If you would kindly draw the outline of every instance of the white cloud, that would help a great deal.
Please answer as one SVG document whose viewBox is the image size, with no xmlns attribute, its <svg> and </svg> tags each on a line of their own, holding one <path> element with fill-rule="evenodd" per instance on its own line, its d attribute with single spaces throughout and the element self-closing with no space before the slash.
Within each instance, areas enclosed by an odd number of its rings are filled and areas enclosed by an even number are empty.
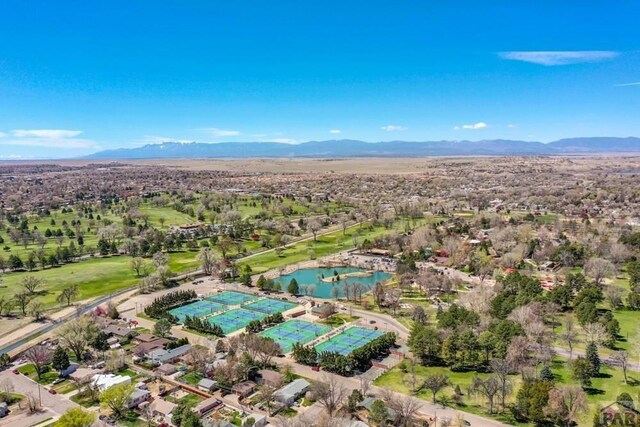
<svg viewBox="0 0 640 427">
<path fill-rule="evenodd" d="M 213 128 L 204 128 L 203 130 L 215 137 L 222 137 L 235 136 L 240 135 L 240 131 L 234 130 L 229 130 L 212 127 Z"/>
<path fill-rule="evenodd" d="M 2 132 L 0 132 L 0 138 L 6 137 L 7 135 L 6 133 Z"/>
<path fill-rule="evenodd" d="M 175 138 L 169 137 L 150 135 L 145 135 L 142 144 L 151 144 L 172 143 L 180 143 L 185 144 L 194 142 L 195 141 Z"/>
<path fill-rule="evenodd" d="M 621 54 L 615 51 L 513 51 L 511 52 L 500 52 L 499 57 L 506 59 L 527 62 L 547 66 L 553 66 L 574 64 L 581 63 L 590 63 L 603 61 L 615 58 Z"/>
<path fill-rule="evenodd" d="M 19 129 L 17 130 L 12 130 L 11 133 L 13 136 L 21 138 L 24 137 L 47 138 L 55 139 L 72 138 L 81 134 L 82 131 L 73 130 L 51 129 L 47 129 L 27 130 Z"/>
<path fill-rule="evenodd" d="M 477 122 L 479 123 L 471 124 L 466 124 L 459 126 L 454 126 L 453 130 L 475 130 L 484 129 L 488 127 L 487 123 L 481 122 Z"/>
<path fill-rule="evenodd" d="M 640 82 L 630 82 L 632 83 L 627 83 L 615 85 L 617 87 L 635 86 L 640 86 Z"/>
<path fill-rule="evenodd" d="M 510 128 L 515 128 L 518 126 L 515 124 L 508 124 L 507 127 Z"/>
<path fill-rule="evenodd" d="M 45 147 L 75 149 L 86 148 L 97 148 L 96 142 L 87 139 L 77 138 L 83 131 L 56 129 L 36 129 L 32 130 L 18 129 L 12 131 L 8 134 L 3 134 L 7 137 L 2 139 L 2 145 Z"/>
<path fill-rule="evenodd" d="M 381 129 L 382 130 L 389 132 L 400 131 L 404 131 L 408 129 L 407 127 L 398 125 L 389 125 L 385 126 L 382 126 Z"/>
<path fill-rule="evenodd" d="M 329 133 L 334 134 L 340 134 L 342 133 L 340 129 L 331 129 L 329 132 Z"/>
<path fill-rule="evenodd" d="M 297 144 L 298 142 L 298 140 L 291 138 L 273 138 L 275 139 L 271 139 L 267 142 L 272 142 L 290 144 Z"/>
</svg>

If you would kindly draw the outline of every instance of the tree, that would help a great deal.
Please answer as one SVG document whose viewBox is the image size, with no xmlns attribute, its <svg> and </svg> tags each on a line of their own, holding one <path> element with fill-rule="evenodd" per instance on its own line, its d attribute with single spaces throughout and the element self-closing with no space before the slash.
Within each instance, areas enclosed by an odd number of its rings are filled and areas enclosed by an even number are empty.
<svg viewBox="0 0 640 427">
<path fill-rule="evenodd" d="M 86 346 L 98 332 L 97 325 L 87 317 L 83 317 L 66 322 L 57 330 L 57 335 L 66 347 L 70 349 L 74 353 L 76 360 L 81 361 L 83 357 Z"/>
<path fill-rule="evenodd" d="M 512 371 L 512 367 L 510 363 L 505 359 L 492 359 L 490 363 L 491 371 L 495 374 L 500 386 L 501 409 L 504 410 L 506 406 L 506 399 L 507 395 L 511 392 L 512 387 L 509 375 Z"/>
<path fill-rule="evenodd" d="M 568 426 L 573 426 L 580 414 L 588 409 L 585 392 L 580 387 L 569 385 L 564 385 L 557 388 L 553 388 L 549 393 L 548 405 L 545 409 L 545 414 L 552 418 L 559 425 L 570 427 Z"/>
<path fill-rule="evenodd" d="M 531 421 L 537 423 L 543 422 L 545 417 L 544 410 L 548 403 L 549 397 L 549 392 L 553 387 L 552 383 L 535 379 L 526 379 L 520 388 L 517 394 L 513 410 L 517 420 L 522 421 Z"/>
<path fill-rule="evenodd" d="M 387 408 L 385 404 L 382 400 L 376 399 L 372 404 L 370 413 L 368 418 L 377 425 L 380 426 L 386 426 L 389 416 Z"/>
<path fill-rule="evenodd" d="M 573 378 L 581 384 L 583 388 L 591 387 L 592 367 L 588 360 L 580 356 L 572 362 L 572 372 Z"/>
<path fill-rule="evenodd" d="M 23 287 L 29 296 L 33 296 L 36 292 L 39 287 L 44 283 L 42 279 L 30 275 L 23 278 L 21 282 Z"/>
<path fill-rule="evenodd" d="M 29 294 L 26 292 L 19 292 L 14 295 L 14 299 L 16 303 L 16 305 L 20 308 L 23 315 L 26 315 L 27 311 L 27 307 L 29 302 L 31 298 Z"/>
<path fill-rule="evenodd" d="M 51 353 L 47 347 L 43 345 L 36 345 L 29 348 L 24 354 L 26 359 L 30 361 L 33 365 L 35 369 L 38 379 L 41 379 L 41 376 L 44 371 L 44 367 L 50 363 L 51 357 Z"/>
<path fill-rule="evenodd" d="M 495 377 L 489 377 L 485 379 L 475 376 L 472 381 L 470 388 L 470 394 L 479 394 L 487 398 L 489 414 L 493 414 L 494 402 L 495 398 L 501 390 L 500 383 Z"/>
<path fill-rule="evenodd" d="M 133 385 L 127 384 L 121 384 L 110 387 L 101 393 L 99 399 L 101 408 L 105 408 L 110 409 L 116 418 L 120 418 L 124 413 L 129 401 L 130 396 L 134 389 Z"/>
<path fill-rule="evenodd" d="M 60 377 L 64 371 L 70 366 L 69 358 L 67 352 L 61 346 L 57 346 L 53 354 L 51 364 L 53 368 L 59 371 Z"/>
<path fill-rule="evenodd" d="M 317 235 L 319 231 L 322 227 L 322 223 L 318 217 L 311 217 L 307 222 L 307 229 L 312 232 L 314 243 L 317 239 Z"/>
<path fill-rule="evenodd" d="M 169 335 L 172 326 L 168 319 L 162 318 L 155 323 L 154 328 L 154 334 L 163 338 Z"/>
<path fill-rule="evenodd" d="M 335 375 L 323 375 L 323 378 L 319 381 L 312 384 L 312 391 L 317 400 L 326 411 L 329 417 L 332 417 L 347 396 L 347 391 Z"/>
<path fill-rule="evenodd" d="M 584 268 L 585 274 L 593 279 L 596 285 L 600 285 L 604 278 L 611 277 L 616 271 L 615 265 L 610 261 L 600 258 L 591 258 L 585 263 Z"/>
<path fill-rule="evenodd" d="M 294 295 L 294 296 L 299 294 L 299 286 L 297 280 L 294 278 L 292 278 L 288 285 L 287 291 L 292 295 Z"/>
<path fill-rule="evenodd" d="M 347 407 L 348 405 L 349 412 L 354 413 L 356 412 L 358 404 L 364 400 L 364 396 L 362 394 L 358 389 L 354 389 L 350 395 L 349 394 L 348 400 Z"/>
<path fill-rule="evenodd" d="M 432 403 L 436 404 L 436 396 L 439 391 L 448 385 L 449 385 L 449 381 L 447 376 L 443 374 L 430 374 L 425 378 L 423 383 L 423 387 L 431 391 L 432 393 Z"/>
<path fill-rule="evenodd" d="M 598 352 L 597 345 L 592 341 L 587 344 L 585 356 L 591 367 L 591 377 L 595 377 L 599 376 L 600 372 L 601 362 Z"/>
<path fill-rule="evenodd" d="M 57 302 L 61 303 L 65 303 L 67 306 L 71 306 L 71 301 L 79 295 L 78 286 L 74 284 L 68 287 L 63 288 L 63 289 L 57 298 Z"/>
<path fill-rule="evenodd" d="M 95 421 L 96 417 L 96 414 L 80 407 L 74 407 L 68 409 L 58 420 L 56 423 L 56 426 L 61 427 L 91 427 Z"/>
<path fill-rule="evenodd" d="M 146 273 L 147 268 L 147 264 L 145 260 L 143 258 L 139 257 L 135 257 L 131 259 L 130 264 L 131 268 L 137 277 L 141 277 L 145 275 Z"/>
<path fill-rule="evenodd" d="M 560 339 L 564 341 L 567 345 L 569 349 L 569 360 L 572 360 L 572 354 L 574 345 L 579 342 L 578 335 L 578 331 L 576 330 L 574 322 L 572 316 L 567 316 L 565 323 L 565 327 L 564 331 L 559 335 Z"/>
<path fill-rule="evenodd" d="M 215 267 L 217 263 L 213 250 L 209 247 L 202 248 L 196 258 L 200 261 L 203 272 L 207 275 L 212 275 Z"/>
<path fill-rule="evenodd" d="M 35 299 L 30 301 L 30 302 L 26 308 L 27 311 L 34 319 L 37 322 L 43 319 L 44 309 L 44 304 L 40 301 Z"/>
<path fill-rule="evenodd" d="M 629 361 L 628 353 L 624 351 L 617 351 L 610 357 L 617 365 L 621 367 L 623 374 L 625 385 L 628 381 L 627 376 L 627 372 Z"/>
</svg>

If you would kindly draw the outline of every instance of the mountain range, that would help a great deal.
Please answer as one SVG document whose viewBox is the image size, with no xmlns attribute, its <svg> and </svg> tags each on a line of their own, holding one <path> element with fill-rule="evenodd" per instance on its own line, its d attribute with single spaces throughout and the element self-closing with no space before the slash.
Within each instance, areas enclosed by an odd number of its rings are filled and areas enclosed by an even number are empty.
<svg viewBox="0 0 640 427">
<path fill-rule="evenodd" d="M 563 139 L 547 143 L 531 141 L 508 140 L 452 141 L 426 141 L 422 142 L 404 141 L 370 142 L 355 140 L 339 140 L 313 141 L 297 144 L 291 144 L 271 142 L 242 142 L 198 143 L 167 142 L 156 144 L 150 144 L 134 148 L 124 148 L 102 151 L 83 157 L 89 159 L 135 159 L 158 158 L 241 158 L 262 157 L 273 158 L 296 157 L 326 158 L 341 157 L 401 157 L 446 156 L 565 155 L 580 155 L 618 153 L 640 153 L 640 138 L 632 137 L 623 138 L 613 137 L 582 137 Z"/>
</svg>

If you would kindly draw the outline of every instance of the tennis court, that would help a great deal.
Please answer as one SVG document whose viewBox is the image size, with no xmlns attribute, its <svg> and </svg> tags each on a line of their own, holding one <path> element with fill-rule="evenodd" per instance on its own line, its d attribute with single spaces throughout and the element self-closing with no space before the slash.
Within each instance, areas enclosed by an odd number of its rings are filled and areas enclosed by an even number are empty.
<svg viewBox="0 0 640 427">
<path fill-rule="evenodd" d="M 285 301 L 268 298 L 249 303 L 243 306 L 243 308 L 269 314 L 281 313 L 291 309 L 297 306 L 297 304 Z"/>
<path fill-rule="evenodd" d="M 243 328 L 253 320 L 262 320 L 267 314 L 261 312 L 243 309 L 244 308 L 236 308 L 208 318 L 207 321 L 211 324 L 215 324 L 221 327 L 224 333 L 227 334 Z"/>
<path fill-rule="evenodd" d="M 283 353 L 288 353 L 296 342 L 301 344 L 305 344 L 330 331 L 331 327 L 325 325 L 313 323 L 295 319 L 293 319 L 263 331 L 259 335 L 272 339 L 279 344 L 282 349 Z"/>
<path fill-rule="evenodd" d="M 379 331 L 358 327 L 352 327 L 332 337 L 328 340 L 319 344 L 315 347 L 318 352 L 322 352 L 326 351 L 331 352 L 337 352 L 346 356 L 355 350 L 383 335 L 383 333 Z"/>
<path fill-rule="evenodd" d="M 202 317 L 225 309 L 226 305 L 206 300 L 200 300 L 186 305 L 169 310 L 169 312 L 178 318 L 180 322 L 183 322 L 186 316 L 195 317 Z"/>
<path fill-rule="evenodd" d="M 240 305 L 246 302 L 251 301 L 256 299 L 256 297 L 252 295 L 240 292 L 232 291 L 225 291 L 218 294 L 212 295 L 206 298 L 208 300 L 227 305 Z"/>
</svg>

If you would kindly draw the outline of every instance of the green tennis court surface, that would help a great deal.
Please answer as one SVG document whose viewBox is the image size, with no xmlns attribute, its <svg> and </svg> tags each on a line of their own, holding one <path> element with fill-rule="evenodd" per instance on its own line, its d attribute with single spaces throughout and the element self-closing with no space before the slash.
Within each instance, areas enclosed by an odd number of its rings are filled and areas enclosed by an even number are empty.
<svg viewBox="0 0 640 427">
<path fill-rule="evenodd" d="M 232 291 L 225 291 L 218 294 L 212 295 L 206 298 L 207 300 L 227 305 L 240 305 L 246 302 L 251 301 L 256 299 L 256 297 L 252 295 L 240 292 Z"/>
<path fill-rule="evenodd" d="M 305 344 L 330 331 L 331 327 L 324 325 L 293 319 L 263 331 L 259 335 L 272 339 L 279 344 L 284 354 L 290 352 L 294 343 Z"/>
<path fill-rule="evenodd" d="M 337 352 L 345 356 L 350 354 L 355 350 L 383 335 L 383 333 L 379 331 L 358 327 L 352 327 L 332 337 L 328 340 L 319 344 L 315 347 L 318 352 L 322 352 L 326 351 L 331 352 Z"/>
<path fill-rule="evenodd" d="M 268 315 L 261 312 L 243 309 L 244 308 L 236 308 L 208 318 L 207 321 L 211 324 L 215 324 L 221 327 L 224 333 L 227 334 L 243 328 L 253 320 L 261 320 Z"/>
<path fill-rule="evenodd" d="M 186 316 L 195 317 L 202 317 L 225 309 L 226 305 L 206 300 L 200 300 L 186 305 L 169 310 L 169 312 L 178 318 L 180 322 L 183 322 Z"/>
<path fill-rule="evenodd" d="M 269 314 L 281 313 L 285 311 L 289 310 L 297 306 L 297 304 L 285 301 L 268 298 L 249 303 L 244 305 L 243 308 L 247 309 L 261 312 Z"/>
</svg>

